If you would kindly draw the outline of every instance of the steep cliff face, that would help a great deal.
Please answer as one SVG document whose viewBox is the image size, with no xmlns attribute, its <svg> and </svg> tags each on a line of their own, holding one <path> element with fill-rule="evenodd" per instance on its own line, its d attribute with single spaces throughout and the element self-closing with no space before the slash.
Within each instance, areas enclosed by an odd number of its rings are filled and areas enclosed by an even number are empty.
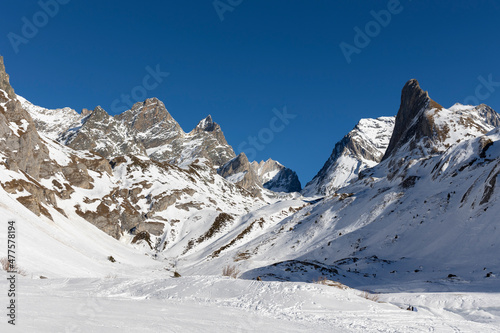
<svg viewBox="0 0 500 333">
<path fill-rule="evenodd" d="M 489 107 L 483 104 L 476 106 L 466 106 L 458 103 L 449 108 L 444 108 L 430 98 L 428 93 L 422 90 L 417 80 L 413 79 L 407 82 L 403 88 L 401 96 L 401 104 L 397 114 L 393 133 L 387 149 L 383 158 L 384 161 L 399 151 L 412 152 L 416 154 L 425 155 L 442 152 L 455 144 L 472 137 L 484 134 L 500 124 L 499 115 Z"/>
<path fill-rule="evenodd" d="M 444 108 L 430 98 L 428 93 L 423 91 L 416 80 L 412 79 L 405 84 L 401 96 L 401 104 L 397 115 L 393 134 L 382 161 L 387 161 L 388 178 L 404 176 L 410 162 L 420 158 L 427 158 L 434 155 L 443 153 L 452 147 L 469 139 L 481 136 L 492 130 L 500 124 L 500 115 L 484 104 L 478 106 L 462 105 L 458 103 L 449 108 Z"/>
<path fill-rule="evenodd" d="M 23 108 L 9 82 L 9 77 L 6 73 L 2 57 L 0 55 L 0 137 L 4 140 L 0 140 L 0 151 L 3 155 L 3 162 L 10 170 L 23 172 L 27 173 L 36 179 L 40 179 L 40 173 L 49 171 L 46 165 L 46 161 L 50 159 L 49 152 L 39 137 L 34 123 L 29 114 Z M 46 169 L 45 171 L 40 169 Z"/>
<path fill-rule="evenodd" d="M 308 183 L 302 192 L 305 195 L 330 195 L 339 189 L 345 186 L 352 180 L 357 178 L 360 172 L 367 168 L 373 167 L 381 161 L 385 151 L 387 148 L 393 131 L 395 118 L 393 117 L 381 117 L 374 119 L 361 119 L 354 129 L 350 132 L 340 141 L 336 143 L 331 155 L 317 175 Z"/>
<path fill-rule="evenodd" d="M 443 107 L 431 100 L 427 92 L 421 89 L 417 80 L 413 79 L 406 83 L 402 90 L 400 107 L 397 114 L 393 133 L 383 159 L 385 159 L 389 156 L 398 148 L 411 138 L 419 139 L 424 137 L 429 138 L 433 136 L 432 124 L 426 121 L 425 110 L 432 108 L 440 109 Z"/>
</svg>

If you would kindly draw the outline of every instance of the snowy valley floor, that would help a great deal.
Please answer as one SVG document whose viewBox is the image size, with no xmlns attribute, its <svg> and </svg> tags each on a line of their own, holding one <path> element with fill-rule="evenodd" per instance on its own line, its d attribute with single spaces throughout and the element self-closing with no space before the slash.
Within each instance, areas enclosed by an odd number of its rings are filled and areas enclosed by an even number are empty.
<svg viewBox="0 0 500 333">
<path fill-rule="evenodd" d="M 498 332 L 500 325 L 500 293 L 462 292 L 432 293 L 422 292 L 402 293 L 398 292 L 376 294 L 376 301 L 364 298 L 361 291 L 316 284 L 288 282 L 264 282 L 212 276 L 195 276 L 189 277 L 159 279 L 155 278 L 131 279 L 114 278 L 102 279 L 53 279 L 39 280 L 24 278 L 18 280 L 18 315 L 16 328 L 7 324 L 6 316 L 2 315 L 0 332 Z M 408 305 L 416 306 L 418 312 L 406 311 Z M 0 289 L 7 290 L 7 282 L 2 278 Z M 2 291 L 1 303 L 6 305 L 7 299 Z"/>
</svg>

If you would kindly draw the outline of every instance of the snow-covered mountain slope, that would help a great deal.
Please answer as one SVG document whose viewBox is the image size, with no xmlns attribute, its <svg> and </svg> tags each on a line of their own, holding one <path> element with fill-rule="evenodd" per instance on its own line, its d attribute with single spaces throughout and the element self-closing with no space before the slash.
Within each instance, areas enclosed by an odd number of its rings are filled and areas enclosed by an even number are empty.
<svg viewBox="0 0 500 333">
<path fill-rule="evenodd" d="M 355 286 L 376 286 L 413 281 L 428 281 L 429 286 L 455 289 L 480 284 L 494 285 L 500 270 L 497 216 L 499 195 L 497 179 L 500 172 L 500 135 L 498 131 L 499 115 L 484 105 L 476 107 L 456 105 L 446 109 L 430 99 L 414 79 L 409 81 L 403 89 L 400 109 L 393 123 L 392 117 L 361 121 L 350 137 L 351 144 L 345 144 L 367 167 L 349 182 L 322 199 L 307 199 L 296 193 L 280 193 L 260 198 L 218 175 L 208 159 L 196 159 L 181 167 L 132 153 L 109 160 L 85 150 L 75 150 L 37 133 L 34 122 L 18 101 L 5 72 L 0 70 L 0 169 L 0 183 L 9 198 L 18 202 L 46 221 L 86 220 L 111 236 L 156 258 L 166 266 L 177 269 L 184 274 L 219 274 L 225 265 L 237 265 L 248 279 L 311 281 L 322 275 Z M 205 135 L 217 127 L 207 118 L 192 135 Z M 241 171 L 234 165 L 230 176 L 235 176 L 252 166 L 248 161 Z M 274 178 L 272 170 L 261 174 L 262 179 Z M 394 122 L 393 135 L 387 140 L 387 132 Z M 102 115 L 106 119 L 104 111 L 96 110 L 94 116 Z M 178 139 L 189 135 L 181 133 Z"/>
<path fill-rule="evenodd" d="M 6 230 L 0 233 L 0 240 L 1 244 L 7 244 L 7 221 L 15 221 L 17 250 L 16 263 L 26 276 L 37 279 L 41 276 L 48 278 L 67 277 L 98 277 L 103 278 L 109 275 L 136 276 L 142 271 L 161 269 L 159 263 L 144 256 L 143 252 L 134 248 L 107 235 L 84 219 L 75 214 L 66 216 L 49 206 L 48 211 L 51 215 L 52 219 L 43 216 L 37 216 L 4 190 L 0 188 L 0 213 L 3 221 L 1 225 Z M 3 246 L 0 250 L 0 257 L 3 258 L 7 256 L 6 250 L 8 246 Z M 113 263 L 108 259 L 110 255 L 118 262 Z"/>
<path fill-rule="evenodd" d="M 21 96 L 17 96 L 17 100 L 21 103 L 21 105 L 31 116 L 38 131 L 47 137 L 53 140 L 58 140 L 61 134 L 73 128 L 80 127 L 84 115 L 78 113 L 74 110 L 68 107 L 60 109 L 48 109 L 34 105 Z"/>
<path fill-rule="evenodd" d="M 265 204 L 262 200 L 254 197 L 247 191 L 225 180 L 216 173 L 211 164 L 196 160 L 184 168 L 152 160 L 141 154 L 121 155 L 110 161 L 88 150 L 97 150 L 109 158 L 122 149 L 107 144 L 123 142 L 120 138 L 128 138 L 126 127 L 98 108 L 85 118 L 81 129 L 74 131 L 74 137 L 70 137 L 67 147 L 37 132 L 33 120 L 18 100 L 10 84 L 1 61 L 0 82 L 2 110 L 0 114 L 0 133 L 3 138 L 0 142 L 0 184 L 10 197 L 19 202 L 36 214 L 54 220 L 54 211 L 65 216 L 78 215 L 113 237 L 129 243 L 143 243 L 146 248 L 153 249 L 156 245 L 168 248 L 167 242 L 179 243 L 193 233 L 197 235 L 216 221 L 233 218 L 246 213 L 253 207 Z M 104 145 L 100 146 L 99 133 L 109 133 Z M 76 150 L 70 147 L 80 144 L 84 146 Z"/>
<path fill-rule="evenodd" d="M 335 146 L 331 155 L 317 175 L 306 185 L 302 192 L 305 196 L 324 195 L 330 195 L 339 189 L 345 186 L 352 180 L 357 178 L 360 172 L 367 168 L 373 167 L 380 162 L 386 150 L 393 131 L 395 118 L 393 117 L 381 117 L 374 119 L 361 119 L 354 129 L 350 132 L 340 141 Z"/>
<path fill-rule="evenodd" d="M 491 126 L 499 116 L 490 109 L 484 114 L 484 107 L 454 107 L 436 110 L 436 103 L 429 99 L 421 107 L 407 111 L 404 96 L 398 113 L 393 137 L 403 132 L 394 148 L 381 163 L 363 172 L 359 178 L 332 195 L 308 205 L 295 208 L 293 214 L 284 216 L 264 233 L 223 251 L 216 262 L 199 262 L 197 267 L 220 265 L 231 261 L 236 262 L 244 273 L 244 277 L 276 280 L 311 281 L 321 275 L 341 281 L 352 286 L 375 286 L 406 283 L 410 281 L 427 281 L 428 287 L 459 289 L 466 285 L 495 284 L 500 271 L 500 243 L 496 241 L 500 236 L 498 221 L 500 193 L 497 179 L 500 174 L 500 130 Z M 402 128 L 424 128 L 431 125 L 446 124 L 448 129 L 443 135 L 435 126 L 430 136 L 411 134 Z M 419 86 L 410 81 L 403 90 L 403 96 L 423 95 Z M 269 215 L 279 207 L 275 204 L 262 208 L 263 215 Z M 461 120 L 465 113 L 473 122 Z M 252 231 L 256 227 L 247 222 L 246 226 Z M 407 118 L 407 122 L 398 121 L 402 116 Z M 233 243 L 228 237 L 226 245 Z"/>
<path fill-rule="evenodd" d="M 251 163 L 252 167 L 257 175 L 263 187 L 275 192 L 301 192 L 301 185 L 296 173 L 290 169 L 285 167 L 280 163 L 269 158 L 267 161 L 261 161 L 259 164 L 255 161 Z"/>
</svg>

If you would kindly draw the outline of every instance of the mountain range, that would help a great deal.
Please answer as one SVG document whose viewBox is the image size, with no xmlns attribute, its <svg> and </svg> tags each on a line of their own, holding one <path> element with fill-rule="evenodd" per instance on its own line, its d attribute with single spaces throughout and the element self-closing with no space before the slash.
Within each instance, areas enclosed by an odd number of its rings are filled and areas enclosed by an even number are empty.
<svg viewBox="0 0 500 333">
<path fill-rule="evenodd" d="M 112 116 L 100 107 L 79 113 L 69 108 L 51 110 L 34 105 L 14 92 L 0 56 L 0 190 L 2 213 L 26 220 L 26 234 L 42 233 L 40 247 L 23 263 L 26 269 L 41 275 L 62 276 L 102 272 L 94 267 L 108 267 L 107 252 L 117 250 L 125 263 L 128 252 L 142 251 L 148 263 L 188 274 L 218 274 L 225 265 L 236 264 L 247 279 L 311 281 L 321 275 L 354 286 L 422 281 L 432 284 L 489 281 L 500 271 L 499 246 L 500 229 L 496 217 L 500 213 L 497 202 L 500 197 L 497 181 L 500 170 L 500 115 L 486 105 L 473 106 L 458 104 L 445 108 L 430 98 L 415 79 L 409 80 L 402 89 L 400 108 L 394 117 L 363 119 L 333 147 L 332 153 L 316 176 L 302 189 L 296 173 L 274 160 L 250 161 L 244 153 L 236 154 L 225 138 L 220 126 L 209 115 L 189 132 L 185 132 L 158 99 L 152 98 L 135 104 L 122 114 Z M 80 260 L 83 265 L 72 272 L 62 271 L 50 263 L 59 259 L 53 255 L 56 249 L 65 249 L 65 260 Z M 72 242 L 80 234 L 88 243 L 97 244 L 87 258 Z M 41 267 L 40 260 L 49 262 Z"/>
</svg>

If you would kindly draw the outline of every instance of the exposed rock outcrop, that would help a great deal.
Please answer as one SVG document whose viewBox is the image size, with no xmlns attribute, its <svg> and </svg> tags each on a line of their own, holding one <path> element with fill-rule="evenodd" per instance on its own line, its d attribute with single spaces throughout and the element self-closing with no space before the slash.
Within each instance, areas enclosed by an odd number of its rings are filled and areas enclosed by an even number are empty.
<svg viewBox="0 0 500 333">
<path fill-rule="evenodd" d="M 146 149 L 150 149 L 165 145 L 172 144 L 175 139 L 182 138 L 185 134 L 180 126 L 170 114 L 165 107 L 163 103 L 156 98 L 151 98 L 141 102 L 135 103 L 131 109 L 115 116 L 115 119 L 119 121 L 129 128 L 136 137 L 138 141 L 142 143 Z M 158 157 L 158 160 L 168 160 L 168 157 L 162 159 Z"/>
<path fill-rule="evenodd" d="M 244 153 L 240 153 L 239 155 L 228 162 L 218 169 L 218 173 L 227 180 L 242 187 L 246 189 L 251 193 L 255 195 L 260 195 L 262 188 L 261 183 L 257 175 L 249 162 L 247 157 Z"/>
<path fill-rule="evenodd" d="M 413 79 L 407 82 L 403 88 L 401 96 L 401 103 L 396 117 L 394 129 L 389 145 L 382 160 L 386 160 L 400 151 L 402 155 L 425 156 L 430 154 L 441 153 L 453 145 L 473 136 L 485 134 L 500 124 L 500 115 L 484 104 L 477 106 L 465 106 L 458 103 L 447 109 L 443 107 L 430 98 L 428 93 L 422 90 L 417 80 Z"/>
<path fill-rule="evenodd" d="M 301 192 L 301 184 L 297 175 L 296 172 L 269 158 L 267 161 L 262 161 L 258 163 L 254 161 L 251 164 L 254 171 L 258 176 L 261 184 L 265 188 L 275 192 Z"/>
<path fill-rule="evenodd" d="M 87 117 L 83 118 L 81 127 L 68 130 L 62 137 L 66 145 L 77 150 L 86 150 L 94 152 L 108 159 L 129 154 L 145 155 L 145 150 L 141 143 L 138 142 L 126 126 L 109 115 L 99 105 Z"/>
</svg>

